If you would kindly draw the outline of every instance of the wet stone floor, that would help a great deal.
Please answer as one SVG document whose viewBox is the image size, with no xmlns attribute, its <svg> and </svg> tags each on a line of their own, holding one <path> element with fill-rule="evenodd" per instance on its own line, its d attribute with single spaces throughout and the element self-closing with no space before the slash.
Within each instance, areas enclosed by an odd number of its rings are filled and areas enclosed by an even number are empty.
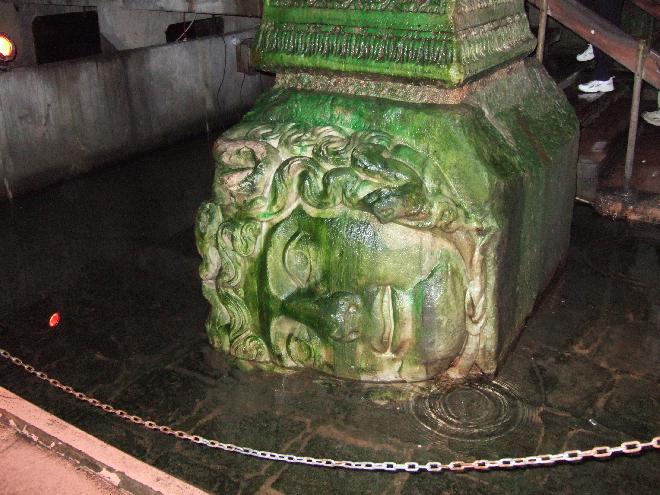
<svg viewBox="0 0 660 495">
<path fill-rule="evenodd" d="M 646 226 L 632 226 L 598 217 L 589 207 L 576 205 L 570 251 L 566 262 L 529 319 L 520 339 L 493 384 L 475 384 L 448 391 L 435 387 L 414 391 L 345 383 L 308 373 L 280 375 L 241 371 L 209 347 L 203 326 L 208 307 L 201 294 L 192 228 L 196 206 L 209 194 L 211 167 L 206 138 L 188 142 L 0 205 L 0 290 L 0 346 L 65 383 L 133 414 L 213 439 L 260 449 L 326 458 L 380 461 L 451 461 L 523 456 L 647 439 L 660 434 L 660 229 Z M 74 400 L 3 360 L 0 364 L 0 385 L 130 454 L 212 493 L 277 494 L 599 493 L 654 493 L 660 483 L 659 454 L 655 451 L 636 456 L 534 469 L 458 474 L 355 472 L 282 464 L 207 449 L 129 424 Z M 60 311 L 62 321 L 54 330 L 48 327 L 48 316 Z"/>
</svg>

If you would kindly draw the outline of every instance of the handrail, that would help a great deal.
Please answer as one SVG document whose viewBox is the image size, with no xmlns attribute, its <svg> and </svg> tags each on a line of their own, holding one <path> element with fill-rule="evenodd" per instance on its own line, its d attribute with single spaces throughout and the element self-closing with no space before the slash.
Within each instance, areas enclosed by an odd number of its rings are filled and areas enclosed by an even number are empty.
<svg viewBox="0 0 660 495">
<path fill-rule="evenodd" d="M 660 18 L 660 3 L 656 0 L 632 0 L 632 3 L 649 14 L 656 18 Z"/>
<path fill-rule="evenodd" d="M 545 1 L 548 7 L 548 14 L 587 41 L 598 47 L 615 60 L 631 71 L 635 72 L 638 46 L 638 41 L 575 0 L 528 0 L 533 5 L 541 9 Z M 650 50 L 645 58 L 643 79 L 656 88 L 660 90 L 660 54 L 654 50 Z"/>
</svg>

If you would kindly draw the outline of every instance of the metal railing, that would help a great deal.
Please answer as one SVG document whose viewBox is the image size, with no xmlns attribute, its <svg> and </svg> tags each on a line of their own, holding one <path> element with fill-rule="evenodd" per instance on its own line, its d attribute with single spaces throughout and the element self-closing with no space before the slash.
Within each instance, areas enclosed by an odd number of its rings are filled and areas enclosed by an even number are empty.
<svg viewBox="0 0 660 495">
<path fill-rule="evenodd" d="M 574 0 L 528 0 L 530 4 L 539 8 L 540 14 L 536 57 L 542 64 L 544 54 L 547 23 L 549 15 L 590 43 L 596 46 L 619 63 L 634 73 L 634 81 L 624 173 L 624 196 L 631 200 L 634 196 L 632 185 L 633 165 L 637 134 L 642 83 L 644 79 L 658 90 L 660 86 L 660 55 L 649 47 L 652 43 L 654 19 L 660 14 L 660 7 L 657 2 L 646 0 L 633 0 L 636 5 L 651 15 L 651 20 L 648 39 L 637 40 Z"/>
</svg>

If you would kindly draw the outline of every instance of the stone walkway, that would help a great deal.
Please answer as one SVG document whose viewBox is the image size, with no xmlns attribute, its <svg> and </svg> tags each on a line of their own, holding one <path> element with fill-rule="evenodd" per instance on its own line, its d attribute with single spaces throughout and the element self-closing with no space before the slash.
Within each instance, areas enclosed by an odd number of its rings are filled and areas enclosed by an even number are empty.
<svg viewBox="0 0 660 495">
<path fill-rule="evenodd" d="M 107 483 L 96 476 L 77 468 L 67 460 L 52 452 L 39 446 L 0 423 L 0 487 L 4 495 L 70 494 L 101 495 L 120 495 L 126 493 Z"/>
<path fill-rule="evenodd" d="M 134 414 L 215 439 L 256 448 L 323 457 L 381 461 L 419 461 L 511 457 L 614 444 L 633 438 L 647 439 L 660 433 L 660 292 L 660 234 L 659 229 L 608 221 L 584 206 L 576 206 L 571 247 L 566 264 L 543 297 L 495 382 L 448 391 L 426 391 L 358 386 L 307 373 L 275 375 L 238 370 L 208 346 L 203 325 L 209 307 L 201 295 L 192 225 L 196 207 L 209 193 L 211 166 L 205 139 L 186 143 L 0 206 L 0 274 L 0 290 L 7 295 L 0 304 L 0 345 L 65 383 Z M 5 362 L 0 362 L 0 384 L 82 429 L 144 461 L 211 492 L 227 494 L 292 494 L 583 493 L 654 493 L 660 482 L 657 451 L 634 457 L 507 472 L 432 475 L 348 472 L 267 462 L 190 445 L 126 423 L 81 404 Z M 46 324 L 53 311 L 61 312 L 61 323 L 53 330 Z"/>
</svg>

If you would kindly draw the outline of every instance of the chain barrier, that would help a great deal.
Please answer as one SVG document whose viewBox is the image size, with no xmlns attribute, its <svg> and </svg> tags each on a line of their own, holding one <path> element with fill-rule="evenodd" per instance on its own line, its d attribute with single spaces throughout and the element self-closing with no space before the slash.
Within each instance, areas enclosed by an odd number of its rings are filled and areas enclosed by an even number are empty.
<svg viewBox="0 0 660 495">
<path fill-rule="evenodd" d="M 413 473 L 425 471 L 435 473 L 443 471 L 457 472 L 490 470 L 552 465 L 558 463 L 573 463 L 591 458 L 596 459 L 610 458 L 615 455 L 630 455 L 637 454 L 647 449 L 660 449 L 660 435 L 645 443 L 637 440 L 624 442 L 618 446 L 600 446 L 585 450 L 571 450 L 555 454 L 545 454 L 514 458 L 503 458 L 496 460 L 455 461 L 447 463 L 435 462 L 420 463 L 416 462 L 380 462 L 335 460 L 293 455 L 259 450 L 211 440 L 147 420 L 100 401 L 61 383 L 4 350 L 0 348 L 0 356 L 58 389 L 105 412 L 116 416 L 125 421 L 180 439 L 212 448 L 247 456 L 293 464 L 303 464 L 313 466 L 354 470 L 401 472 L 409 472 Z"/>
</svg>

